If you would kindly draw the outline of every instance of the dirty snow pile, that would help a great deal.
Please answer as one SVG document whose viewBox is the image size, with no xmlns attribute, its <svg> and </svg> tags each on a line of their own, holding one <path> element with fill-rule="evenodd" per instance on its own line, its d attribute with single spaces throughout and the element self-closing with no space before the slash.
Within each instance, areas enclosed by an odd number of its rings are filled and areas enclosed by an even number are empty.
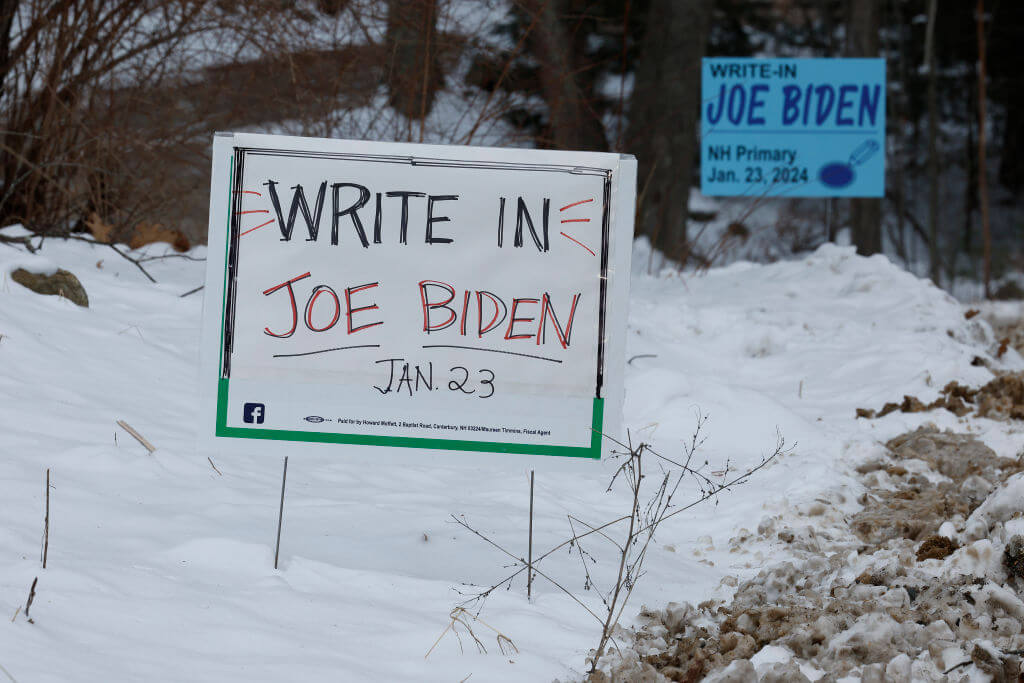
<svg viewBox="0 0 1024 683">
<path fill-rule="evenodd" d="M 889 682 L 982 680 L 1017 681 L 1024 648 L 1024 488 L 1024 458 L 1001 458 L 974 436 L 940 431 L 932 424 L 888 442 L 888 454 L 858 466 L 865 488 L 855 513 L 841 492 L 833 491 L 795 517 L 767 516 L 752 536 L 734 540 L 743 545 L 771 539 L 785 543 L 791 559 L 776 564 L 739 585 L 730 601 L 708 600 L 697 607 L 684 603 L 646 612 L 631 656 L 616 666 L 620 678 L 636 680 L 640 674 L 658 669 L 656 680 L 701 680 L 766 682 L 838 679 Z"/>
<path fill-rule="evenodd" d="M 522 581 L 491 594 L 480 617 L 515 643 L 516 650 L 498 646 L 493 631 L 475 626 L 487 652 L 479 652 L 466 632 L 445 632 L 453 606 L 508 574 L 507 557 L 450 521 L 457 513 L 505 547 L 526 554 L 529 469 L 537 470 L 534 555 L 569 538 L 568 514 L 594 525 L 627 513 L 631 502 L 621 491 L 605 492 L 616 464 L 507 456 L 438 454 L 395 462 L 371 453 L 330 446 L 290 453 L 280 569 L 272 568 L 282 459 L 241 453 L 200 454 L 195 446 L 201 292 L 181 297 L 202 283 L 205 251 L 141 261 L 156 283 L 107 246 L 47 239 L 37 255 L 0 243 L 0 632 L 0 672 L 21 683 L 80 680 L 337 681 L 580 680 L 601 628 L 580 604 L 600 613 L 601 600 L 587 585 L 577 556 L 554 552 L 540 567 L 574 596 L 539 578 L 529 602 Z M 1002 559 L 1018 529 L 1010 458 L 1024 448 L 1024 435 L 1001 422 L 940 411 L 857 420 L 855 410 L 910 393 L 929 403 L 950 380 L 975 388 L 993 379 L 993 369 L 1020 370 L 1024 365 L 1014 349 L 998 360 L 991 328 L 943 293 L 879 257 L 860 258 L 847 249 L 828 245 L 799 260 L 764 266 L 738 263 L 697 276 L 668 270 L 647 274 L 648 252 L 636 247 L 627 345 L 625 425 L 664 454 L 679 453 L 699 413 L 708 415 L 701 454 L 710 477 L 726 477 L 754 466 L 774 447 L 777 430 L 795 447 L 744 484 L 665 523 L 651 548 L 616 642 L 626 651 L 634 629 L 651 642 L 633 658 L 658 657 L 706 629 L 720 668 L 799 669 L 810 678 L 844 671 L 851 676 L 947 668 L 970 659 L 954 673 L 976 675 L 1024 644 L 1010 622 L 1021 605 Z M 992 451 L 962 473 L 943 470 L 939 454 L 893 455 L 884 442 L 927 423 L 979 437 Z M 73 272 L 88 294 L 88 308 L 31 292 L 6 275 L 18 269 Z M 886 536 L 863 512 L 865 495 L 928 513 L 929 524 Z M 948 538 L 951 555 L 918 561 L 915 552 L 933 535 Z M 617 568 L 613 556 L 596 550 L 590 573 L 605 586 Z M 51 475 L 48 563 L 40 565 L 47 468 Z M 157 447 L 152 455 L 116 424 L 123 419 Z M 164 244 L 131 253 L 145 259 L 170 252 Z M 29 588 L 38 577 L 29 623 L 24 614 Z M 945 621 L 951 608 L 963 614 L 959 626 Z M 942 499 L 950 509 L 928 509 L 924 502 Z M 897 492 L 933 486 L 925 497 Z"/>
</svg>

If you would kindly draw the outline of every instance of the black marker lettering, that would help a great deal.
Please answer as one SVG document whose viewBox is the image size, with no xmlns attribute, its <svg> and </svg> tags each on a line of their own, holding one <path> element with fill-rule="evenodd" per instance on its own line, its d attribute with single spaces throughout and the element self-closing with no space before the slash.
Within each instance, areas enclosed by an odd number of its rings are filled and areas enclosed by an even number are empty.
<svg viewBox="0 0 1024 683">
<path fill-rule="evenodd" d="M 307 226 L 308 236 L 307 241 L 313 241 L 317 239 L 327 183 L 323 181 L 319 189 L 313 213 L 315 218 L 311 215 L 302 185 L 297 185 L 290 188 L 294 191 L 287 221 L 285 221 L 276 189 L 277 181 L 269 181 L 263 184 L 268 187 L 271 201 L 275 211 L 282 236 L 281 241 L 290 241 L 298 211 L 301 211 Z"/>
<path fill-rule="evenodd" d="M 408 216 L 408 201 L 409 197 L 425 197 L 426 193 L 411 191 L 389 191 L 385 195 L 390 198 L 397 197 L 401 197 L 401 215 L 400 234 L 399 242 L 402 244 L 407 244 Z"/>
<path fill-rule="evenodd" d="M 453 238 L 433 237 L 433 224 L 437 223 L 450 221 L 450 217 L 440 216 L 434 217 L 433 212 L 435 202 L 446 201 L 455 201 L 459 199 L 458 195 L 431 195 L 428 197 L 427 208 L 426 233 L 425 240 L 426 244 L 446 243 L 452 243 Z"/>
<path fill-rule="evenodd" d="M 352 183 L 336 183 L 332 185 L 333 191 L 333 216 L 332 223 L 331 244 L 336 246 L 339 242 L 339 221 L 342 216 L 349 215 L 355 228 L 360 241 L 363 247 L 367 248 L 369 244 L 360 218 L 357 211 L 367 203 L 371 195 L 370 191 L 364 186 Z M 340 188 L 351 187 L 359 190 L 359 199 L 347 208 L 339 211 L 340 197 Z"/>
</svg>

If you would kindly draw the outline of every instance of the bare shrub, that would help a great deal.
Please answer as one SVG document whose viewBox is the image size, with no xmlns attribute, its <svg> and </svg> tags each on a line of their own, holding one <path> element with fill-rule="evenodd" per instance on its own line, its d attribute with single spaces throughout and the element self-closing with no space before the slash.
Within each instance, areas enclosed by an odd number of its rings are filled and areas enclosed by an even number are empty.
<svg viewBox="0 0 1024 683">
<path fill-rule="evenodd" d="M 741 471 L 735 470 L 729 461 L 713 472 L 709 462 L 695 460 L 704 439 L 702 432 L 708 416 L 698 413 L 696 427 L 689 442 L 683 445 L 682 457 L 675 459 L 662 455 L 645 443 L 634 445 L 630 438 L 624 443 L 611 439 L 620 449 L 613 452 L 613 459 L 619 463 L 605 490 L 610 492 L 617 487 L 625 487 L 629 493 L 630 509 L 627 513 L 605 523 L 591 524 L 574 515 L 568 515 L 571 537 L 529 561 L 513 553 L 474 527 L 462 516 L 451 515 L 454 521 L 510 558 L 514 571 L 484 590 L 468 593 L 459 607 L 475 606 L 477 617 L 483 609 L 486 599 L 498 588 L 508 588 L 516 577 L 527 571 L 547 581 L 571 598 L 600 625 L 598 644 L 589 658 L 590 671 L 596 671 L 610 644 L 617 647 L 615 632 L 637 583 L 644 573 L 643 568 L 647 553 L 658 530 L 665 521 L 702 503 L 717 500 L 720 494 L 748 481 L 751 476 L 786 451 L 784 438 L 779 434 L 773 451 L 762 458 L 756 466 Z M 583 585 L 586 590 L 594 590 L 601 600 L 602 608 L 594 610 L 566 586 L 567 582 L 539 568 L 538 564 L 557 551 L 566 548 L 580 559 L 584 575 Z M 593 543 L 611 544 L 615 567 L 612 572 L 600 572 L 596 556 L 589 549 Z M 685 488 L 681 488 L 685 481 L 695 486 L 693 496 L 684 502 L 678 500 Z"/>
<path fill-rule="evenodd" d="M 217 130 L 258 130 L 311 136 L 458 143 L 519 144 L 504 116 L 523 95 L 453 86 L 440 97 L 441 74 L 453 74 L 452 84 L 461 82 L 475 55 L 496 50 L 490 26 L 498 0 L 486 0 L 473 12 L 459 11 L 453 4 L 416 0 L 428 25 L 424 46 L 389 13 L 389 3 L 361 0 L 302 2 L 219 0 L 161 0 L 98 2 L 91 0 L 0 1 L 0 224 L 21 223 L 38 234 L 63 236 L 86 230 L 102 242 L 140 244 L 157 239 L 182 247 L 205 240 L 211 136 Z M 401 84 L 416 93 L 397 111 L 386 90 L 387 74 L 401 66 L 388 48 L 397 41 L 429 56 L 430 67 L 402 74 Z M 390 3 L 408 19 L 410 3 Z"/>
<path fill-rule="evenodd" d="M 116 214 L 119 221 L 130 222 L 145 206 L 126 206 L 118 201 L 122 185 L 144 176 L 145 157 L 125 155 L 125 117 L 137 107 L 113 94 L 127 83 L 158 84 L 182 67 L 177 56 L 188 39 L 212 26 L 212 15 L 205 0 L 97 3 L 86 0 L 29 0 L 17 4 L 3 42 L 8 45 L 7 59 L 0 65 L 0 127 L 0 148 L 4 152 L 0 166 L 0 217 L 6 222 L 20 222 L 41 234 L 64 234 L 91 213 Z"/>
</svg>

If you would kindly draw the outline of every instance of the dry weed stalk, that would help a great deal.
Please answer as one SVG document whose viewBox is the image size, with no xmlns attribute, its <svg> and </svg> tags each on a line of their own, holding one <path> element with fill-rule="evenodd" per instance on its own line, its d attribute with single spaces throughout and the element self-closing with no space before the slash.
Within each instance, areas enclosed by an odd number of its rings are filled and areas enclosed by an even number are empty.
<svg viewBox="0 0 1024 683">
<path fill-rule="evenodd" d="M 30 587 L 30 590 L 25 607 L 24 613 L 28 622 L 34 625 L 34 620 L 30 616 L 30 608 L 36 595 L 36 588 L 39 577 L 35 577 Z"/>
<path fill-rule="evenodd" d="M 11 675 L 9 671 L 1 665 L 0 666 L 0 672 L 4 673 L 7 677 L 12 683 L 18 683 L 18 681 Z"/>
<path fill-rule="evenodd" d="M 488 651 L 484 644 L 473 631 L 470 622 L 476 622 L 496 633 L 496 642 L 501 653 L 506 656 L 520 652 L 513 641 L 497 629 L 483 621 L 476 615 L 470 613 L 461 606 L 457 606 L 449 614 L 450 622 L 435 641 L 424 657 L 425 660 L 436 647 L 447 632 L 451 631 L 456 637 L 459 643 L 460 651 L 464 652 L 461 637 L 458 632 L 456 624 L 461 624 L 473 640 L 479 653 L 484 654 Z"/>
<path fill-rule="evenodd" d="M 48 550 L 50 523 L 50 491 L 51 487 L 50 480 L 50 469 L 47 467 L 46 474 L 45 507 L 44 524 L 42 551 L 42 568 L 47 569 Z"/>
<path fill-rule="evenodd" d="M 216 473 L 220 476 L 222 476 L 221 472 L 216 466 L 212 460 L 212 458 L 208 456 L 208 460 L 211 466 Z"/>
<path fill-rule="evenodd" d="M 149 454 L 151 454 L 157 449 L 136 430 L 123 420 L 117 420 L 117 424 L 121 427 L 137 440 L 141 444 L 146 448 Z"/>
<path fill-rule="evenodd" d="M 626 486 L 631 501 L 629 513 L 600 524 L 591 524 L 574 515 L 567 515 L 572 536 L 530 561 L 516 555 L 474 527 L 462 516 L 451 515 L 455 522 L 510 558 L 516 570 L 484 590 L 469 594 L 456 610 L 474 605 L 477 619 L 487 598 L 500 587 L 509 588 L 513 580 L 526 570 L 546 580 L 584 609 L 601 627 L 597 646 L 588 660 L 593 672 L 610 644 L 618 648 L 613 634 L 639 580 L 644 574 L 643 565 L 658 529 L 667 520 L 708 501 L 717 502 L 720 494 L 742 484 L 776 458 L 792 449 L 786 448 L 784 438 L 778 432 L 774 450 L 756 465 L 740 472 L 724 481 L 715 481 L 709 463 L 695 464 L 695 458 L 705 438 L 701 435 L 708 416 L 698 413 L 696 427 L 689 441 L 683 447 L 683 458 L 675 459 L 660 454 L 647 443 L 633 444 L 630 436 L 625 443 L 603 435 L 619 447 L 611 457 L 619 462 L 605 490 L 610 493 L 616 486 Z M 559 580 L 536 566 L 555 552 L 567 547 L 579 557 L 584 573 L 584 590 L 595 590 L 604 608 L 596 611 Z M 610 577 L 595 577 L 597 557 L 582 544 L 586 538 L 588 543 L 600 539 L 615 548 L 616 570 Z M 684 480 L 696 485 L 696 497 L 682 505 L 676 501 Z M 735 469 L 728 460 L 718 472 L 725 478 Z M 618 537 L 623 524 L 627 528 L 624 536 Z"/>
</svg>

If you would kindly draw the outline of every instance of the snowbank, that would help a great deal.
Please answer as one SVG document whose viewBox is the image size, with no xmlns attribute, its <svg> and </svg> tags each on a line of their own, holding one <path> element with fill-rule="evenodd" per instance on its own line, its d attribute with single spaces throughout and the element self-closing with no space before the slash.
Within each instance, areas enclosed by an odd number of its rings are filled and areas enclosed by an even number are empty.
<svg viewBox="0 0 1024 683">
<path fill-rule="evenodd" d="M 431 461 L 415 467 L 347 461 L 342 448 L 291 458 L 280 571 L 272 570 L 281 460 L 225 455 L 211 463 L 194 452 L 200 295 L 180 296 L 202 283 L 203 263 L 176 257 L 145 263 L 157 285 L 108 248 L 47 240 L 40 257 L 77 275 L 90 295 L 90 309 L 30 293 L 7 278 L 0 289 L 0 483 L 0 614 L 13 615 L 39 576 L 33 621 L 0 619 L 0 664 L 19 681 L 114 680 L 464 680 L 539 680 L 577 675 L 600 630 L 590 615 L 551 585 L 538 580 L 531 605 L 520 583 L 491 596 L 481 617 L 513 640 L 520 654 L 502 655 L 489 630 L 479 629 L 487 654 L 447 634 L 425 660 L 466 583 L 484 587 L 504 575 L 505 557 L 446 520 L 459 513 L 504 545 L 526 552 L 527 469 L 511 460 Z M 849 249 L 826 246 L 805 259 L 766 266 L 739 263 L 698 276 L 634 274 L 627 349 L 625 425 L 665 454 L 679 453 L 700 411 L 709 415 L 703 452 L 715 477 L 755 464 L 774 446 L 777 429 L 796 449 L 717 502 L 677 516 L 663 528 L 626 615 L 673 600 L 697 603 L 724 590 L 718 584 L 727 575 L 751 576 L 779 550 L 728 543 L 771 513 L 814 505 L 824 490 L 844 482 L 856 489 L 852 466 L 879 452 L 881 441 L 929 419 L 953 427 L 955 415 L 895 413 L 876 421 L 856 420 L 853 411 L 911 393 L 929 401 L 949 379 L 976 386 L 992 376 L 971 361 L 978 355 L 994 363 L 992 331 L 941 291 L 893 266 L 884 257 L 859 258 Z M 600 462 L 574 474 L 538 476 L 534 548 L 549 548 L 568 537 L 567 513 L 595 523 L 619 516 L 629 503 L 605 490 L 614 465 Z M 556 552 L 543 566 L 594 609 L 600 606 L 575 557 Z M 45 469 L 53 476 L 48 570 L 39 569 Z M 152 456 L 114 424 L 123 418 L 158 447 Z M 1009 449 L 1020 440 L 983 420 L 972 423 Z M 596 548 L 595 580 L 602 580 L 616 569 Z M 0 244 L 0 266 L 24 255 Z M 1002 362 L 1020 368 L 1022 359 L 1011 351 Z"/>
</svg>

